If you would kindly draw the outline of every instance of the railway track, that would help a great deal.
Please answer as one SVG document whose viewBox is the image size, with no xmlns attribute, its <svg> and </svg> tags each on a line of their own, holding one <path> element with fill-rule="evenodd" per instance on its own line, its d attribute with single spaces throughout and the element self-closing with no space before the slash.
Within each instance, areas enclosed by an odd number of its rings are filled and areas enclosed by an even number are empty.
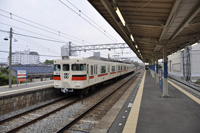
<svg viewBox="0 0 200 133">
<path fill-rule="evenodd" d="M 37 108 L 23 113 L 7 119 L 0 121 L 0 132 L 4 133 L 5 132 L 43 132 L 44 129 L 45 131 L 45 126 L 49 126 L 46 128 L 53 128 L 46 131 L 49 132 L 61 132 L 66 129 L 66 127 L 65 123 L 68 123 L 68 124 L 68 126 L 73 124 L 78 120 L 100 104 L 107 98 L 111 95 L 115 93 L 118 89 L 123 87 L 128 82 L 136 76 L 139 72 L 132 77 L 131 78 L 130 76 L 128 81 L 124 82 L 124 79 L 123 79 L 116 83 L 116 86 L 120 86 L 115 89 L 112 89 L 113 85 L 110 85 L 111 87 L 112 92 L 105 96 L 107 90 L 105 86 L 105 90 L 101 89 L 97 90 L 94 94 L 91 94 L 87 96 L 82 99 L 79 97 L 74 97 L 76 98 L 70 97 L 65 98 L 67 99 L 62 99 Z M 43 130 L 38 131 L 36 124 L 37 125 L 43 125 L 42 123 L 47 121 L 47 119 L 52 119 L 55 117 L 59 117 L 63 119 L 61 120 L 56 120 L 54 121 L 58 122 L 57 127 L 51 127 L 52 125 L 46 124 L 43 128 Z M 94 104 L 90 105 L 94 100 L 89 100 L 89 102 L 85 102 L 86 101 L 88 101 L 84 99 L 90 99 L 90 97 L 93 97 L 94 99 L 98 99 L 97 96 L 100 97 L 98 101 Z M 69 124 L 68 122 L 70 121 L 68 120 L 72 121 Z M 60 113 L 61 111 L 61 115 L 56 113 Z M 32 130 L 29 130 L 31 126 Z M 83 100 L 85 103 L 86 104 L 83 104 Z M 101 95 L 101 92 L 105 92 L 103 93 Z M 56 125 L 54 122 L 53 125 Z M 68 114 L 64 113 L 68 112 Z M 120 83 L 123 82 L 123 84 Z M 96 94 L 95 96 L 93 95 Z M 69 109 L 72 108 L 74 109 Z M 65 111 L 68 110 L 70 111 Z M 51 121 L 53 120 L 48 120 Z"/>
<path fill-rule="evenodd" d="M 50 103 L 43 106 L 38 107 L 20 114 L 14 116 L 4 120 L 0 121 L 1 128 L 0 132 L 8 132 L 6 133 L 16 132 L 25 127 L 34 123 L 39 120 L 43 119 L 56 112 L 71 105 L 76 102 L 77 102 L 78 98 L 69 98 L 68 97 L 69 101 L 65 103 L 62 103 L 62 101 L 67 99 L 68 98 L 63 98 L 56 101 Z M 58 105 L 59 101 L 61 105 L 57 107 L 55 107 L 54 105 L 55 109 L 51 109 L 50 111 L 48 110 L 47 112 L 43 111 L 48 109 L 45 108 L 50 108 L 47 106 L 52 106 L 53 104 L 57 104 Z M 8 128 L 7 125 L 9 125 L 9 129 L 7 129 L 6 129 L 2 127 L 6 127 Z M 41 112 L 46 112 L 42 114 Z M 16 124 L 13 124 L 14 123 Z"/>
<path fill-rule="evenodd" d="M 65 125 L 56 131 L 56 133 L 64 132 L 68 131 L 67 132 L 73 131 L 71 132 L 84 132 L 89 133 L 89 130 L 87 129 L 85 129 L 80 128 L 80 126 L 81 120 L 84 124 L 84 122 L 91 122 L 95 124 L 97 122 L 94 120 L 87 120 L 87 117 L 86 120 L 82 120 L 83 118 L 84 117 L 87 115 L 87 116 L 91 116 L 88 114 L 93 111 L 96 112 L 96 110 L 100 110 L 95 108 L 100 108 L 101 111 L 102 109 L 101 103 L 102 104 L 104 104 L 104 106 L 108 106 L 110 105 L 105 105 L 105 102 L 110 102 L 105 100 L 109 99 L 112 95 L 114 97 L 118 96 L 120 98 L 128 87 L 121 92 L 120 95 L 117 92 L 124 86 L 129 82 L 131 83 L 128 85 L 129 87 L 132 82 L 133 77 L 135 81 L 136 77 L 140 72 L 138 72 L 138 73 L 130 78 L 112 91 L 103 97 L 97 102 L 88 108 L 83 111 L 82 109 L 82 113 L 80 113 L 75 117 L 72 119 Z M 84 128 L 85 124 L 84 126 L 81 126 Z M 118 95 L 113 95 L 116 94 Z M 117 98 L 116 100 L 118 100 Z M 77 123 L 77 127 L 76 125 Z M 98 107 L 99 106 L 101 107 Z"/>
<path fill-rule="evenodd" d="M 178 80 L 170 76 L 167 76 L 171 79 L 173 79 L 173 80 L 178 82 L 182 84 L 195 90 L 199 92 L 200 92 L 200 89 L 194 88 L 196 87 L 200 87 L 196 85 L 195 87 L 192 86 Z"/>
<path fill-rule="evenodd" d="M 194 96 L 200 99 L 200 87 L 199 89 L 191 86 L 174 78 L 170 77 L 169 78 L 174 82 L 181 83 L 179 84 L 183 86 L 182 90 L 183 89 Z M 187 87 L 184 87 L 185 86 Z M 190 88 L 187 88 L 188 87 Z"/>
</svg>

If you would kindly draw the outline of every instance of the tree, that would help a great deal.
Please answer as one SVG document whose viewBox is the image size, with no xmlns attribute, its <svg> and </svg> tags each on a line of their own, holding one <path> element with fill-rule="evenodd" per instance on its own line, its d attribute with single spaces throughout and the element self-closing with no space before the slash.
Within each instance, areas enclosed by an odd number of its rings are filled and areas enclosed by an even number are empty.
<svg viewBox="0 0 200 133">
<path fill-rule="evenodd" d="M 139 65 L 140 64 L 136 61 L 132 63 L 135 65 L 136 69 L 137 69 Z"/>
<path fill-rule="evenodd" d="M 48 60 L 46 59 L 44 63 L 47 64 L 53 64 L 53 60 Z"/>
</svg>

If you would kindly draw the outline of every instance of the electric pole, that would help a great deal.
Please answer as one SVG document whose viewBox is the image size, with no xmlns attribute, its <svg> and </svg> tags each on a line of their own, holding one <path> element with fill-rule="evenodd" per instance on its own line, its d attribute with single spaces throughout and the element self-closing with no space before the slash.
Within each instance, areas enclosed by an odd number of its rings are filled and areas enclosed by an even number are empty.
<svg viewBox="0 0 200 133">
<path fill-rule="evenodd" d="M 9 57 L 9 88 L 12 88 L 12 78 L 11 71 L 12 67 L 11 69 L 12 65 L 12 61 L 11 63 L 12 57 L 12 28 L 10 28 L 10 44 Z"/>
</svg>

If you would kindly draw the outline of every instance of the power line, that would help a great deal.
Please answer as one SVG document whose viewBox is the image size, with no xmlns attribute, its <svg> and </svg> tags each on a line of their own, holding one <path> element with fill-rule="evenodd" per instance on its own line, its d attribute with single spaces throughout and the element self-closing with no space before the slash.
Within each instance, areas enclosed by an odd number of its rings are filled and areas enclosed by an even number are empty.
<svg viewBox="0 0 200 133">
<path fill-rule="evenodd" d="M 98 27 L 105 32 L 116 41 L 118 40 L 116 39 L 111 35 L 107 32 L 106 31 L 105 29 L 104 29 L 100 26 L 88 16 L 77 7 L 72 3 L 68 0 L 65 0 L 69 3 L 81 13 L 91 21 L 96 25 L 98 26 L 96 27 Z"/>
<path fill-rule="evenodd" d="M 46 50 L 47 49 L 53 51 L 55 53 L 60 53 L 58 52 L 57 52 L 49 48 L 44 46 L 41 44 L 35 42 L 31 40 L 32 39 L 27 40 L 18 36 L 20 39 L 30 44 L 30 43 L 34 45 L 33 46 L 37 45 L 40 49 L 45 49 Z M 49 52 L 49 51 L 48 50 L 48 52 Z"/>
<path fill-rule="evenodd" d="M 62 1 L 60 0 L 59 0 L 60 2 L 72 11 L 76 14 L 87 22 L 99 31 L 106 36 L 106 37 L 115 42 L 115 40 L 114 40 L 110 37 L 108 36 L 102 31 L 93 24 L 90 22 L 85 18 L 80 15 L 78 14 L 80 13 L 78 13 L 66 4 Z"/>
<path fill-rule="evenodd" d="M 58 56 L 46 55 L 38 55 L 41 56 L 54 57 L 60 57 L 62 56 Z M 9 51 L 0 51 L 2 53 L 9 53 Z M 26 54 L 24 53 L 19 53 L 22 54 Z"/>
<path fill-rule="evenodd" d="M 15 28 L 21 30 L 32 33 L 42 36 L 46 37 L 57 40 L 56 38 L 51 37 L 41 34 L 31 31 L 27 30 L 14 26 L 10 25 L 0 22 L 0 24 L 4 25 Z M 9 33 L 9 31 L 6 31 L 0 30 L 1 32 L 5 32 Z"/>
<path fill-rule="evenodd" d="M 55 33 L 45 29 L 32 25 L 21 21 L 13 18 L 8 17 L 4 15 L 0 14 L 0 16 L 2 16 L 15 21 L 19 22 L 32 27 L 36 28 L 49 33 L 56 35 L 60 37 L 66 38 L 67 39 L 72 40 L 76 42 L 82 43 L 82 42 L 72 39 L 71 38 L 60 35 L 60 33 Z M 30 31 L 22 29 L 23 28 L 20 28 L 16 27 L 19 29 L 30 32 Z M 9 26 L 8 24 L 5 24 L 1 22 L 1 24 L 3 24 Z M 33 31 L 32 33 L 34 33 Z M 39 34 L 38 32 L 37 34 Z"/>
<path fill-rule="evenodd" d="M 9 12 L 4 10 L 0 9 L 0 11 L 4 12 L 10 15 L 10 17 L 0 14 L 0 16 L 1 16 L 14 20 L 19 22 L 22 23 L 26 24 L 33 27 L 37 28 L 41 30 L 45 30 L 44 31 L 52 33 L 53 32 L 50 32 L 52 31 L 57 32 L 52 34 L 55 34 L 59 36 L 65 37 L 65 38 L 67 37 L 60 35 L 63 34 L 72 38 L 86 42 L 90 44 L 92 43 L 87 41 L 86 41 L 82 39 L 72 36 L 68 34 L 52 28 L 46 26 L 33 21 L 27 19 L 22 17 Z M 19 20 L 13 18 L 12 16 L 14 16 L 29 22 L 40 26 L 45 28 L 51 30 L 49 31 L 36 26 L 34 26 L 30 24 L 28 24 Z M 75 41 L 72 39 L 71 39 L 71 40 Z"/>
<path fill-rule="evenodd" d="M 42 40 L 53 42 L 62 43 L 66 44 L 67 43 L 69 42 L 57 41 L 59 40 L 53 40 L 45 38 L 38 37 L 34 36 L 26 35 L 18 33 L 13 32 L 13 34 L 15 34 L 21 36 L 32 38 Z"/>
</svg>

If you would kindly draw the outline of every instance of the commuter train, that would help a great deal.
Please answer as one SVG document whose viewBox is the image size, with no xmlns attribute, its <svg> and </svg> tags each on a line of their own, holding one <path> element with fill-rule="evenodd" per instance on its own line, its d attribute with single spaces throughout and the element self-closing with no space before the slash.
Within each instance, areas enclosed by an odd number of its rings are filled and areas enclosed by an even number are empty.
<svg viewBox="0 0 200 133">
<path fill-rule="evenodd" d="M 124 63 L 107 61 L 103 60 L 97 60 L 85 58 L 75 57 L 66 57 L 68 58 L 54 60 L 54 88 L 59 89 L 64 93 L 79 92 L 84 93 L 90 91 L 88 90 L 95 87 L 95 86 L 100 84 L 111 79 L 116 78 L 129 73 L 134 72 L 135 68 L 133 64 L 128 64 Z"/>
</svg>

